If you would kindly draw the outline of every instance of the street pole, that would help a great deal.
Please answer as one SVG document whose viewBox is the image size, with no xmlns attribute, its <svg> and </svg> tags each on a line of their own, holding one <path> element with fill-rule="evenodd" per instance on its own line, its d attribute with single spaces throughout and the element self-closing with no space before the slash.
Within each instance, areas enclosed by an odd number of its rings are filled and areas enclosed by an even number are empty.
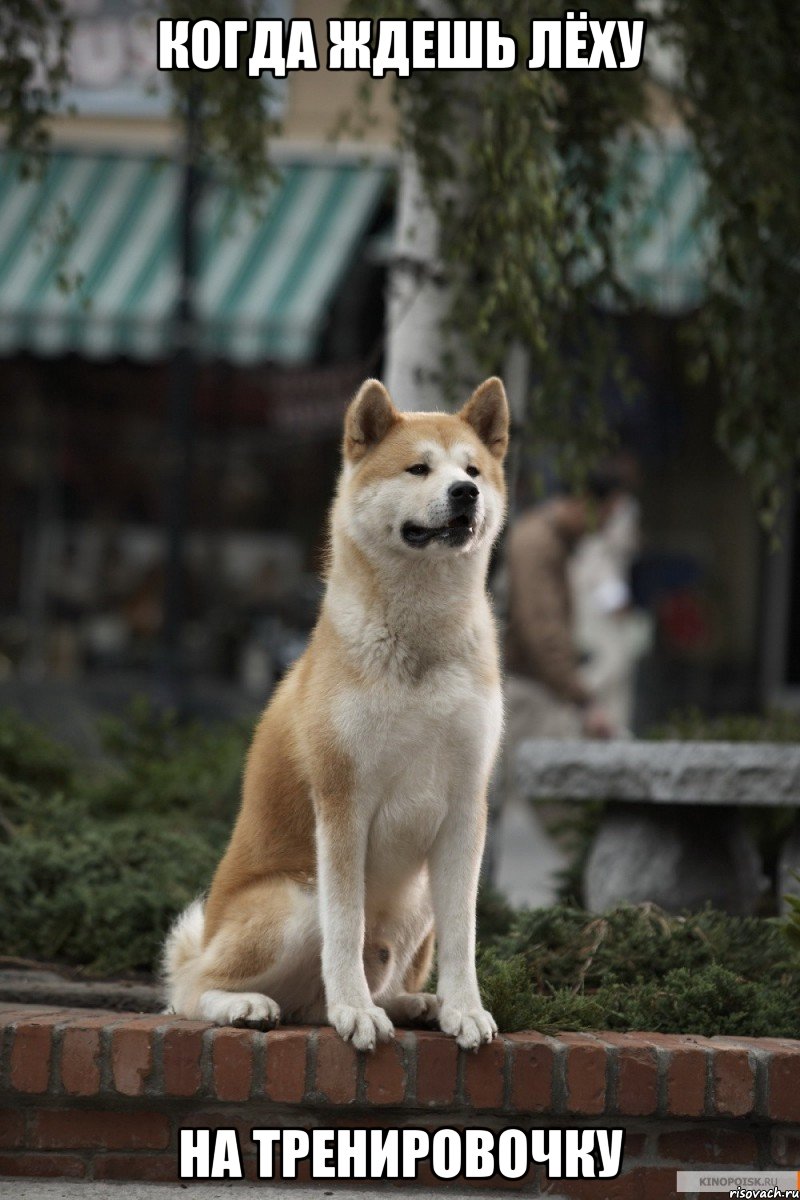
<svg viewBox="0 0 800 1200">
<path fill-rule="evenodd" d="M 197 213 L 202 181 L 199 163 L 202 133 L 201 97 L 198 84 L 193 84 L 187 94 L 179 218 L 178 297 L 174 317 L 169 383 L 166 440 L 165 516 L 166 554 L 163 607 L 162 649 L 160 667 L 160 697 L 164 705 L 183 715 L 188 702 L 182 649 L 186 602 L 186 544 L 192 459 L 193 415 L 197 371 L 196 344 Z"/>
</svg>

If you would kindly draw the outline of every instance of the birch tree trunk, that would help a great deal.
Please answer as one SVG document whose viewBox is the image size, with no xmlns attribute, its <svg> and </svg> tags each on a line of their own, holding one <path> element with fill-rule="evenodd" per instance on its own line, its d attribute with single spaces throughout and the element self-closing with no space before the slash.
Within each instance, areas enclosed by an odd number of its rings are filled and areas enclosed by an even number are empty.
<svg viewBox="0 0 800 1200">
<path fill-rule="evenodd" d="M 413 153 L 405 150 L 401 163 L 396 232 L 389 275 L 387 313 L 388 324 L 386 358 L 384 373 L 386 386 L 400 409 L 423 411 L 439 409 L 444 406 L 440 377 L 441 367 L 441 323 L 450 302 L 439 254 L 439 221 L 427 198 Z"/>
</svg>

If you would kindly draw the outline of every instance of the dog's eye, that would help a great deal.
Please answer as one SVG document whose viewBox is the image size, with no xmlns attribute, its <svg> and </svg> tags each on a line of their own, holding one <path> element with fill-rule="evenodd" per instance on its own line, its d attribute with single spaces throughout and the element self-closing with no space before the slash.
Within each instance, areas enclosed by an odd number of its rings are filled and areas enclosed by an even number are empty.
<svg viewBox="0 0 800 1200">
<path fill-rule="evenodd" d="M 474 478 L 480 475 L 480 471 L 475 465 L 469 465 L 465 468 L 467 473 L 470 477 Z"/>
<path fill-rule="evenodd" d="M 413 475 L 422 476 L 427 476 L 430 472 L 430 467 L 424 463 L 418 463 L 406 468 L 407 472 Z"/>
</svg>

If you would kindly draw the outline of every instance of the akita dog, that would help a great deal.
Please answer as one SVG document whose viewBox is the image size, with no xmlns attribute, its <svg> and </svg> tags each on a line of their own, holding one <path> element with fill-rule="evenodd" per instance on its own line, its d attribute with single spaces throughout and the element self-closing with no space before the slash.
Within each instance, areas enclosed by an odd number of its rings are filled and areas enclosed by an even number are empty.
<svg viewBox="0 0 800 1200">
<path fill-rule="evenodd" d="M 496 634 L 486 591 L 488 559 L 506 512 L 502 464 L 508 445 L 508 407 L 502 382 L 494 377 L 483 383 L 457 415 L 399 412 L 380 381 L 365 381 L 345 417 L 342 471 L 330 519 L 330 548 L 325 599 L 308 648 L 277 689 L 256 729 L 246 765 L 240 814 L 205 903 L 197 901 L 179 917 L 167 938 L 163 962 L 170 1006 L 179 1014 L 223 1024 L 273 1025 L 283 1016 L 300 1022 L 327 1022 L 361 1051 L 393 1036 L 393 1022 L 435 1021 L 464 1048 L 475 1048 L 495 1035 L 496 1023 L 481 1003 L 475 969 L 475 904 L 485 829 L 487 785 L 501 735 L 502 703 Z M 438 947 L 438 996 L 423 991 L 433 961 L 434 931 Z"/>
</svg>

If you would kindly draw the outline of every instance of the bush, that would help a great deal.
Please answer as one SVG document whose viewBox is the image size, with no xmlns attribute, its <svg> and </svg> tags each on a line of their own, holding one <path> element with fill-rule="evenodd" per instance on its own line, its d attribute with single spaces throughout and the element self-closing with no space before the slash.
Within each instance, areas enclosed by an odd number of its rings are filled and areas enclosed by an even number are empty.
<svg viewBox="0 0 800 1200">
<path fill-rule="evenodd" d="M 682 711 L 674 712 L 664 723 L 653 728 L 645 735 L 648 739 L 657 740 L 795 743 L 800 742 L 800 714 L 784 710 L 771 710 L 764 714 L 727 714 L 709 717 L 695 707 Z"/>
<path fill-rule="evenodd" d="M 651 906 L 626 906 L 600 916 L 565 906 L 512 914 L 506 927 L 483 939 L 479 965 L 483 996 L 503 1029 L 535 1028 L 544 1032 L 560 1029 L 647 1029 L 652 1031 L 761 1036 L 800 1037 L 800 960 L 791 952 L 784 925 L 776 919 L 737 918 L 712 910 L 674 918 Z"/>
<path fill-rule="evenodd" d="M 185 726 L 152 711 L 144 702 L 137 702 L 125 719 L 103 722 L 102 733 L 107 762 L 78 768 L 66 751 L 12 714 L 0 713 L 0 949 L 4 954 L 34 956 L 82 967 L 88 973 L 151 971 L 157 962 L 161 941 L 172 918 L 207 885 L 226 844 L 237 803 L 238 783 L 248 736 L 244 728 Z"/>
<path fill-rule="evenodd" d="M 69 753 L 11 714 L 0 714 L 0 952 L 60 961 L 94 974 L 153 970 L 168 923 L 191 899 L 206 888 L 225 845 L 233 817 L 248 731 L 240 727 L 181 726 L 139 703 L 124 720 L 103 723 L 107 762 L 87 766 L 73 761 Z M 735 918 L 713 911 L 671 918 L 651 906 L 625 907 L 598 917 L 571 905 L 518 913 L 487 888 L 479 900 L 479 976 L 484 997 L 502 1029 L 642 1029 L 703 1034 L 800 1036 L 800 959 L 785 933 L 798 927 L 771 919 Z"/>
<path fill-rule="evenodd" d="M 71 753 L 33 725 L 25 721 L 11 709 L 0 710 L 0 777 L 27 783 L 33 787 L 66 787 L 71 781 L 75 764 Z"/>
<path fill-rule="evenodd" d="M 99 724 L 103 744 L 111 763 L 93 782 L 90 791 L 91 806 L 95 813 L 145 813 L 229 820 L 236 811 L 242 767 L 250 731 L 244 724 L 204 726 L 195 722 L 179 723 L 173 713 L 158 713 L 145 700 L 136 700 L 124 718 L 106 718 Z"/>
</svg>

